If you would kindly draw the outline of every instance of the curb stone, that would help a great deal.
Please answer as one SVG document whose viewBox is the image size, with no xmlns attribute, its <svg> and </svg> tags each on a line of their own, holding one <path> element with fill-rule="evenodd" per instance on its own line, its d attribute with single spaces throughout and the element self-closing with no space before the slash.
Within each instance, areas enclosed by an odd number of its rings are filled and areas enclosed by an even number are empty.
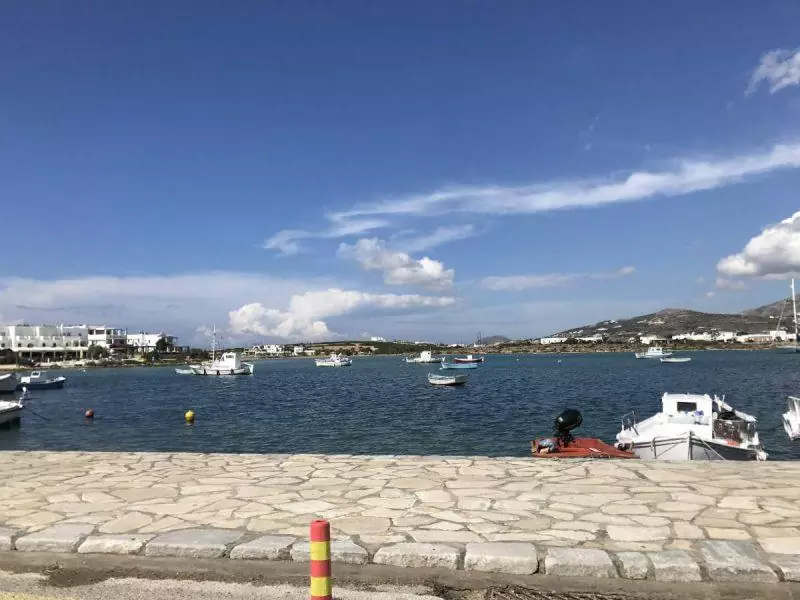
<svg viewBox="0 0 800 600">
<path fill-rule="evenodd" d="M 16 549 L 23 552 L 45 552 L 70 553 L 75 551 L 83 539 L 94 531 L 94 526 L 87 524 L 59 524 L 29 535 L 21 537 L 16 541 Z"/>
<path fill-rule="evenodd" d="M 622 578 L 637 580 L 642 580 L 647 578 L 650 570 L 650 562 L 645 554 L 640 552 L 617 552 L 616 557 L 619 564 L 619 572 Z"/>
<path fill-rule="evenodd" d="M 330 556 L 331 562 L 346 564 L 363 565 L 369 563 L 369 554 L 366 549 L 358 545 L 351 540 L 339 539 L 335 539 L 330 541 Z M 306 541 L 293 544 L 290 552 L 292 560 L 299 562 L 309 562 L 310 558 L 310 543 Z"/>
<path fill-rule="evenodd" d="M 102 554 L 121 554 L 125 555 L 134 554 L 138 554 L 142 549 L 147 541 L 151 539 L 152 535 L 141 535 L 110 534 L 106 535 L 100 535 L 90 536 L 78 547 L 77 552 L 81 554 L 89 554 L 93 553 Z"/>
<path fill-rule="evenodd" d="M 236 560 L 288 560 L 291 558 L 290 553 L 291 546 L 297 542 L 297 538 L 291 536 L 267 535 L 245 543 L 237 545 L 231 549 L 230 558 Z"/>
<path fill-rule="evenodd" d="M 707 541 L 701 543 L 701 552 L 710 580 L 720 582 L 750 582 L 773 583 L 779 580 L 777 574 L 766 564 L 757 559 L 758 555 L 755 546 L 752 542 L 726 541 Z"/>
<path fill-rule="evenodd" d="M 233 530 L 205 529 L 195 528 L 175 531 L 160 535 L 148 543 L 145 550 L 146 556 L 161 557 L 206 558 L 220 558 L 224 556 L 228 545 L 234 543 L 243 537 L 244 533 Z"/>
<path fill-rule="evenodd" d="M 449 546 L 442 544 L 416 543 L 401 543 L 383 547 L 376 552 L 373 563 L 393 566 L 417 568 L 432 567 L 444 568 L 454 570 L 458 569 L 461 556 L 461 551 Z"/>
<path fill-rule="evenodd" d="M 697 582 L 702 581 L 702 576 L 699 565 L 697 563 L 688 552 L 681 550 L 671 550 L 667 551 L 649 553 L 649 557 L 654 569 L 654 576 L 656 581 L 673 583 L 682 582 Z"/>
<path fill-rule="evenodd" d="M 499 542 L 489 542 L 485 543 L 467 543 L 464 561 L 464 570 L 471 570 L 522 575 L 535 574 L 539 568 L 539 554 L 535 545 L 529 543 Z"/>
<path fill-rule="evenodd" d="M 547 549 L 547 555 L 545 559 L 545 571 L 546 575 L 586 577 L 617 578 L 616 569 L 608 553 L 604 550 L 580 548 L 564 548 L 552 547 Z"/>
</svg>

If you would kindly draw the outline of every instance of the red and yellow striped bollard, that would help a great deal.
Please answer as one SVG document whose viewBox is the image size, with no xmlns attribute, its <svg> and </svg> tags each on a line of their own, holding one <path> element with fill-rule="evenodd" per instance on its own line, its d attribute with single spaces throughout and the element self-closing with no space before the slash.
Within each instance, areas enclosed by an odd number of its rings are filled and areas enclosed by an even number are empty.
<svg viewBox="0 0 800 600">
<path fill-rule="evenodd" d="M 324 520 L 316 520 L 311 523 L 310 528 L 310 600 L 332 600 L 330 549 L 330 524 Z"/>
</svg>

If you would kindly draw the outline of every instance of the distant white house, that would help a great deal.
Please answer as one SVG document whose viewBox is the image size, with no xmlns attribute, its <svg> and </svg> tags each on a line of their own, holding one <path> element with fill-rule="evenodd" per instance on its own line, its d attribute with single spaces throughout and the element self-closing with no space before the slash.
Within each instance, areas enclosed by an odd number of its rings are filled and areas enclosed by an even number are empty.
<svg viewBox="0 0 800 600">
<path fill-rule="evenodd" d="M 305 351 L 305 348 L 301 345 L 297 345 L 293 347 L 293 355 L 296 356 L 300 356 L 304 355 Z"/>
<path fill-rule="evenodd" d="M 768 332 L 770 336 L 773 341 L 785 341 L 791 338 L 790 334 L 786 331 L 781 329 L 782 330 L 773 330 Z"/>
<path fill-rule="evenodd" d="M 665 338 L 655 335 L 643 335 L 639 337 L 639 341 L 641 344 L 648 345 L 652 344 L 656 342 L 661 342 L 666 341 Z"/>
<path fill-rule="evenodd" d="M 751 334 L 747 334 L 741 335 L 736 337 L 736 341 L 742 343 L 767 343 L 772 342 L 774 338 L 768 333 L 755 333 Z"/>
<path fill-rule="evenodd" d="M 599 343 L 603 341 L 603 336 L 598 333 L 591 336 L 579 337 L 578 341 L 589 343 Z"/>
<path fill-rule="evenodd" d="M 126 342 L 127 346 L 132 347 L 136 352 L 143 353 L 151 352 L 155 350 L 160 340 L 165 340 L 169 347 L 174 348 L 176 337 L 168 335 L 162 332 L 158 333 L 150 333 L 140 332 L 135 334 L 128 333 L 126 336 Z"/>
<path fill-rule="evenodd" d="M 376 336 L 372 336 L 370 339 L 371 342 L 386 342 L 386 340 L 384 337 Z"/>
<path fill-rule="evenodd" d="M 262 346 L 262 351 L 268 355 L 276 356 L 277 355 L 282 355 L 284 350 L 282 345 L 271 344 Z"/>
<path fill-rule="evenodd" d="M 568 338 L 564 337 L 543 337 L 538 340 L 538 342 L 543 345 L 557 344 L 566 342 Z"/>
</svg>

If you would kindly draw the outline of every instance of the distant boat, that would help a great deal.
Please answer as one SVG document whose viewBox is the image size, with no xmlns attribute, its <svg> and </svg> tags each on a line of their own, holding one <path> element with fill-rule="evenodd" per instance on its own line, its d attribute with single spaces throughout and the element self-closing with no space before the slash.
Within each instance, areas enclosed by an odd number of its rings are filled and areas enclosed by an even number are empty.
<svg viewBox="0 0 800 600">
<path fill-rule="evenodd" d="M 175 368 L 175 370 L 176 374 L 183 375 L 193 375 L 195 371 L 191 368 Z"/>
<path fill-rule="evenodd" d="M 645 352 L 638 352 L 634 354 L 637 359 L 648 359 L 665 358 L 670 356 L 674 353 L 670 352 L 665 352 L 661 346 L 655 346 L 650 348 Z"/>
<path fill-rule="evenodd" d="M 442 362 L 439 370 L 448 370 L 457 369 L 461 370 L 466 369 L 477 369 L 477 364 L 471 363 L 465 363 L 461 364 L 457 363 L 450 363 Z"/>
<path fill-rule="evenodd" d="M 34 371 L 28 376 L 20 377 L 17 387 L 18 391 L 26 387 L 31 390 L 58 389 L 62 389 L 66 381 L 66 378 L 62 376 L 48 379 L 43 378 L 41 371 Z"/>
<path fill-rule="evenodd" d="M 686 363 L 692 360 L 690 357 L 668 357 L 666 358 L 660 358 L 660 362 L 665 363 Z"/>
<path fill-rule="evenodd" d="M 439 375 L 430 373 L 432 374 L 428 374 L 428 380 L 432 385 L 453 386 L 462 385 L 467 382 L 467 375 Z"/>
<path fill-rule="evenodd" d="M 343 367 L 352 365 L 352 360 L 349 358 L 340 354 L 332 353 L 328 358 L 318 359 L 314 360 L 317 367 Z"/>
<path fill-rule="evenodd" d="M 465 357 L 455 357 L 452 362 L 459 363 L 483 363 L 486 359 L 482 356 L 474 356 L 470 354 Z"/>
<path fill-rule="evenodd" d="M 209 376 L 232 375 L 252 375 L 254 371 L 254 365 L 251 363 L 242 362 L 238 353 L 234 352 L 224 352 L 219 359 L 216 359 L 216 332 L 215 327 L 212 334 L 211 357 L 211 361 L 196 365 L 191 365 L 190 368 L 194 375 Z"/>
<path fill-rule="evenodd" d="M 405 362 L 409 364 L 424 364 L 439 363 L 443 361 L 443 359 L 438 357 L 434 357 L 429 349 L 421 352 L 418 357 L 405 358 Z"/>
<path fill-rule="evenodd" d="M 800 399 L 796 397 L 788 397 L 788 411 L 782 415 L 784 428 L 791 441 L 800 438 Z"/>
<path fill-rule="evenodd" d="M 16 373 L 9 373 L 7 374 L 0 375 L 0 394 L 11 394 L 15 392 L 17 388 L 18 383 L 18 379 Z"/>
</svg>

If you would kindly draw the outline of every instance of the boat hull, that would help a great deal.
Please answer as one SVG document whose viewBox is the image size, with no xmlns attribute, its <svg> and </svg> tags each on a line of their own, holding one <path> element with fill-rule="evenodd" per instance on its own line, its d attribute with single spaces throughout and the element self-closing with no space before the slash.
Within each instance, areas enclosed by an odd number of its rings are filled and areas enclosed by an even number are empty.
<svg viewBox="0 0 800 600">
<path fill-rule="evenodd" d="M 759 455 L 762 451 L 755 448 L 743 448 L 713 441 L 707 441 L 693 435 L 671 438 L 657 438 L 648 442 L 636 442 L 630 445 L 622 444 L 621 449 L 635 453 L 640 458 L 644 460 L 668 460 L 672 461 L 703 460 L 750 461 L 759 460 Z"/>
<path fill-rule="evenodd" d="M 532 449 L 532 456 L 535 458 L 544 458 L 555 459 L 559 458 L 600 459 L 635 459 L 639 458 L 635 453 L 624 451 L 613 446 L 598 439 L 592 438 L 576 438 L 565 447 L 559 447 L 554 451 L 548 450 L 544 452 L 539 443 L 542 440 L 535 440 L 531 443 Z"/>
<path fill-rule="evenodd" d="M 438 386 L 458 386 L 466 384 L 467 380 L 467 376 L 463 375 L 443 376 L 429 375 L 428 380 L 430 384 Z"/>
<path fill-rule="evenodd" d="M 469 364 L 478 363 L 482 363 L 484 362 L 484 358 L 475 358 L 471 359 L 461 358 L 454 358 L 453 361 L 454 363 Z"/>
<path fill-rule="evenodd" d="M 65 376 L 52 379 L 26 382 L 22 382 L 17 385 L 18 390 L 25 388 L 29 390 L 39 390 L 58 389 L 62 389 L 66 381 Z"/>
<path fill-rule="evenodd" d="M 201 366 L 192 368 L 193 374 L 201 376 L 221 376 L 244 375 L 252 375 L 253 371 L 252 366 L 248 365 L 243 367 L 226 369 L 222 368 L 203 367 Z"/>
<path fill-rule="evenodd" d="M 440 370 L 464 370 L 475 369 L 477 368 L 477 364 L 468 363 L 464 364 L 441 363 Z"/>
<path fill-rule="evenodd" d="M 0 394 L 12 394 L 16 391 L 18 383 L 18 379 L 15 373 L 12 373 L 4 375 L 0 375 Z"/>
<path fill-rule="evenodd" d="M 0 408 L 0 426 L 20 422 L 23 405 L 14 403 L 14 406 L 4 408 Z"/>
</svg>

